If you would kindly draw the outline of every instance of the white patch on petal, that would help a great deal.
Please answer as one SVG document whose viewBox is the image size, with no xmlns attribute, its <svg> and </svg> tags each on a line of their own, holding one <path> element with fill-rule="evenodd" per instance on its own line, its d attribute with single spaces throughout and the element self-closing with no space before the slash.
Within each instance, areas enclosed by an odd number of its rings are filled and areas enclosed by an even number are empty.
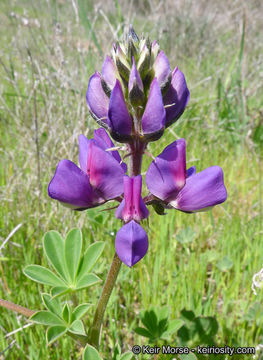
<svg viewBox="0 0 263 360">
<path fill-rule="evenodd" d="M 177 187 L 182 188 L 183 188 L 185 184 L 185 180 L 183 179 L 179 180 L 177 180 L 176 183 Z"/>
<path fill-rule="evenodd" d="M 178 201 L 176 200 L 174 200 L 170 202 L 169 205 L 176 209 L 178 208 Z"/>
</svg>

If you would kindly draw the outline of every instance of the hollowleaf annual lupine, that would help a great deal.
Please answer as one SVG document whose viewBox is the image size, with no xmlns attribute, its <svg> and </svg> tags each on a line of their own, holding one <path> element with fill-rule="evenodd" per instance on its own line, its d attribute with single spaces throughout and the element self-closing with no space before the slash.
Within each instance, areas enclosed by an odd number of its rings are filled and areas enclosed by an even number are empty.
<svg viewBox="0 0 263 360">
<path fill-rule="evenodd" d="M 149 142 L 158 141 L 165 133 L 165 129 L 175 123 L 184 112 L 190 96 L 184 74 L 178 67 L 172 68 L 167 57 L 156 41 L 151 42 L 148 38 L 139 38 L 131 26 L 124 41 L 114 43 L 102 66 L 101 72 L 96 71 L 89 80 L 86 96 L 87 104 L 90 113 L 99 126 L 90 139 L 81 134 L 79 138 L 79 166 L 70 160 L 63 160 L 58 163 L 55 173 L 48 186 L 48 196 L 75 211 L 81 211 L 96 208 L 110 202 L 115 211 L 116 222 L 120 225 L 115 240 L 116 251 L 89 329 L 86 331 L 80 319 L 89 310 L 89 304 L 79 304 L 75 310 L 70 307 L 61 308 L 60 304 L 52 300 L 48 295 L 44 295 L 44 304 L 47 310 L 34 315 L 31 319 L 49 326 L 48 338 L 52 341 L 65 333 L 89 346 L 84 354 L 95 353 L 99 348 L 99 342 L 104 313 L 122 263 L 129 267 L 133 267 L 145 257 L 153 239 L 148 239 L 147 230 L 147 220 L 150 207 L 160 214 L 175 210 L 190 213 L 207 210 L 225 201 L 227 197 L 222 170 L 219 166 L 211 166 L 206 169 L 186 168 L 186 139 L 176 140 L 169 145 L 152 161 L 144 178 L 141 174 L 142 160 Z M 47 234 L 44 241 L 46 253 L 51 264 L 58 274 L 42 269 L 32 266 L 25 269 L 26 275 L 39 282 L 52 286 L 51 295 L 56 297 L 100 283 L 99 277 L 89 271 L 102 252 L 102 243 L 94 244 L 81 256 L 82 244 L 80 231 L 74 230 L 74 234 L 68 234 L 65 241 L 58 233 Z M 142 194 L 143 183 L 148 192 L 143 198 Z"/>
</svg>

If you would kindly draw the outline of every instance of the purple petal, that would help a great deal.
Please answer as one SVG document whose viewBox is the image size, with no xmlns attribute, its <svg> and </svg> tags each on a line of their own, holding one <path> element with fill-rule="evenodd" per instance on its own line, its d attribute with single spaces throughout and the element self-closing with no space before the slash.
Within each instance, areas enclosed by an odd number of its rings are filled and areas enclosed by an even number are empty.
<svg viewBox="0 0 263 360">
<path fill-rule="evenodd" d="M 185 78 L 183 73 L 177 68 L 175 68 L 172 74 L 171 84 L 164 98 L 164 105 L 173 105 L 166 108 L 166 122 L 165 126 L 168 127 L 180 117 L 184 111 L 185 108 L 188 103 L 190 96 L 189 90 L 188 90 Z"/>
<path fill-rule="evenodd" d="M 186 144 L 184 139 L 180 139 L 170 144 L 170 145 L 165 148 L 161 154 L 151 163 L 147 172 L 145 180 L 148 188 L 151 193 L 155 196 L 162 200 L 168 201 L 170 198 L 174 198 L 183 187 L 185 185 L 186 173 L 186 161 L 185 148 Z"/>
<path fill-rule="evenodd" d="M 124 171 L 116 159 L 110 154 L 98 146 L 94 140 L 90 140 L 88 146 L 87 172 L 89 179 L 90 183 L 101 195 L 105 200 L 113 199 L 119 196 L 123 193 L 123 181 Z"/>
<path fill-rule="evenodd" d="M 87 102 L 89 109 L 91 113 L 96 119 L 100 119 L 103 123 L 107 124 L 107 116 L 109 104 L 109 99 L 103 90 L 101 83 L 101 79 L 100 75 L 97 71 L 90 79 L 86 95 Z"/>
<path fill-rule="evenodd" d="M 188 169 L 187 170 L 187 177 L 189 177 L 195 174 L 196 174 L 196 168 L 197 167 L 193 166 Z"/>
<path fill-rule="evenodd" d="M 105 150 L 114 147 L 114 144 L 105 130 L 106 129 L 100 128 L 96 130 L 94 130 L 94 139 L 97 145 L 103 149 Z M 120 164 L 124 171 L 125 173 L 127 170 L 127 165 L 124 163 L 122 161 L 118 151 L 116 150 L 112 151 L 107 152 L 112 155 Z"/>
<path fill-rule="evenodd" d="M 57 200 L 61 202 L 65 205 L 70 207 L 74 209 L 83 209 L 92 207 L 104 202 L 104 199 L 98 196 L 94 191 L 90 184 L 88 176 L 72 162 L 68 160 L 61 160 L 57 166 L 55 174 L 48 187 L 48 193 L 50 197 Z"/>
<path fill-rule="evenodd" d="M 157 132 L 164 128 L 165 121 L 166 115 L 163 103 L 161 91 L 156 78 L 152 82 L 148 99 L 144 113 L 142 117 L 142 129 L 144 134 L 149 134 Z"/>
<path fill-rule="evenodd" d="M 154 73 L 155 71 L 155 76 L 157 79 L 158 83 L 160 87 L 166 82 L 171 72 L 169 61 L 163 51 L 161 51 L 158 55 L 153 65 Z"/>
<path fill-rule="evenodd" d="M 117 69 L 112 59 L 108 56 L 106 56 L 106 58 L 103 64 L 102 71 L 102 77 L 105 81 L 111 90 L 115 86 L 117 74 Z"/>
<path fill-rule="evenodd" d="M 119 219 L 123 219 L 122 214 L 123 210 L 125 206 L 125 200 L 123 199 L 120 204 L 117 208 L 115 212 L 115 217 Z"/>
<path fill-rule="evenodd" d="M 124 201 L 122 201 L 120 205 L 115 212 L 115 217 L 123 219 L 126 223 L 133 219 L 138 222 L 145 218 L 149 217 L 149 212 L 141 197 L 142 179 L 141 175 L 134 177 L 124 176 L 123 180 L 124 188 Z"/>
<path fill-rule="evenodd" d="M 118 79 L 112 91 L 110 99 L 108 116 L 110 127 L 111 125 L 112 130 L 119 134 L 124 135 L 130 135 L 132 128 L 132 119 L 129 113 L 125 102 L 121 85 Z"/>
<path fill-rule="evenodd" d="M 179 210 L 186 212 L 194 212 L 204 210 L 211 207 L 224 202 L 227 198 L 227 193 L 226 189 L 224 185 L 223 173 L 222 169 L 218 166 L 212 166 L 196 174 L 191 176 L 186 179 L 186 183 L 182 190 L 179 193 L 176 199 L 168 204 Z"/>
<path fill-rule="evenodd" d="M 135 61 L 133 56 L 132 62 L 132 66 L 129 78 L 128 89 L 129 92 L 131 92 L 134 87 L 137 86 L 143 92 L 144 87 L 143 86 L 142 80 L 138 71 L 136 67 Z"/>
<path fill-rule="evenodd" d="M 117 233 L 115 241 L 115 246 L 117 254 L 121 261 L 125 263 L 127 266 L 131 267 L 143 258 L 147 252 L 148 248 L 148 238 L 146 233 L 144 229 L 138 224 L 133 220 L 123 226 Z"/>
<path fill-rule="evenodd" d="M 80 167 L 86 174 L 87 172 L 87 168 L 88 152 L 88 148 L 90 140 L 85 137 L 85 136 L 81 134 L 79 137 L 79 161 Z"/>
</svg>

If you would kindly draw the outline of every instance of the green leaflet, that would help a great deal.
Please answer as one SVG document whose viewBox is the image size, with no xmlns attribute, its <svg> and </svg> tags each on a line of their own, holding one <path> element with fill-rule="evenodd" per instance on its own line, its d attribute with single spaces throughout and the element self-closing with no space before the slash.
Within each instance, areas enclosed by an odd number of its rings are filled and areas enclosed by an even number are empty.
<svg viewBox="0 0 263 360">
<path fill-rule="evenodd" d="M 46 255 L 48 258 L 51 264 L 57 272 L 65 281 L 69 281 L 69 277 L 65 262 L 64 255 L 64 246 L 65 248 L 64 240 L 60 234 L 56 231 L 48 231 L 44 236 L 43 244 Z"/>
<path fill-rule="evenodd" d="M 53 326 L 49 328 L 48 327 L 46 334 L 46 338 L 48 346 L 49 345 L 53 343 L 55 341 L 60 337 L 66 333 L 67 329 L 65 326 Z"/>
<path fill-rule="evenodd" d="M 38 265 L 28 265 L 24 270 L 24 274 L 31 279 L 35 281 L 46 285 L 55 286 L 65 286 L 65 283 L 58 277 L 52 272 L 48 269 L 42 266 Z"/>
<path fill-rule="evenodd" d="M 65 325 L 62 319 L 60 318 L 55 314 L 50 312 L 51 311 L 44 311 L 46 310 L 37 312 L 31 316 L 31 320 L 40 324 L 47 325 Z"/>
<path fill-rule="evenodd" d="M 82 358 L 84 360 L 102 360 L 102 359 L 99 354 L 97 350 L 92 346 L 91 345 L 87 345 L 84 350 Z"/>
<path fill-rule="evenodd" d="M 65 263 L 72 283 L 74 283 L 80 260 L 82 245 L 82 235 L 79 229 L 73 229 L 67 234 L 65 242 Z"/>
</svg>

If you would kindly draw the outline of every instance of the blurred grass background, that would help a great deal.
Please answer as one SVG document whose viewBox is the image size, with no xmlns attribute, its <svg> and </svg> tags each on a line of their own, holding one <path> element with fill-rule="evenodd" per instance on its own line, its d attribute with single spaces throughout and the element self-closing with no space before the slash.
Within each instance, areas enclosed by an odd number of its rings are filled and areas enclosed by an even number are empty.
<svg viewBox="0 0 263 360">
<path fill-rule="evenodd" d="M 169 58 L 172 67 L 178 66 L 185 74 L 191 95 L 188 107 L 181 119 L 164 133 L 160 141 L 150 144 L 149 149 L 154 156 L 158 155 L 166 145 L 180 137 L 186 138 L 188 166 L 196 165 L 198 171 L 215 164 L 223 167 L 228 195 L 227 202 L 207 213 L 185 214 L 171 210 L 164 218 L 151 212 L 150 220 L 144 226 L 148 233 L 150 246 L 146 257 L 132 269 L 123 266 L 107 310 L 102 338 L 102 348 L 106 359 L 111 359 L 112 348 L 118 342 L 124 351 L 136 344 L 146 344 L 147 340 L 136 335 L 132 329 L 141 324 L 137 313 L 152 306 L 169 305 L 172 318 L 177 318 L 183 308 L 194 311 L 196 315 L 214 316 L 220 326 L 215 340 L 219 346 L 255 346 L 263 342 L 263 294 L 259 289 L 257 297 L 251 291 L 252 275 L 262 267 L 263 260 L 262 195 L 263 115 L 263 42 L 262 19 L 263 3 L 258 0 L 213 1 L 173 0 L 162 1 L 148 0 L 115 1 L 69 0 L 2 0 L 0 4 L 0 186 L 0 246 L 17 225 L 22 224 L 0 251 L 0 297 L 34 309 L 41 308 L 39 293 L 45 288 L 32 282 L 23 275 L 22 268 L 31 263 L 47 265 L 42 248 L 42 236 L 47 230 L 56 229 L 64 235 L 73 225 L 82 228 L 86 244 L 98 240 L 106 240 L 106 247 L 97 271 L 104 279 L 114 253 L 114 236 L 121 224 L 114 218 L 114 214 L 92 210 L 76 214 L 47 197 L 47 185 L 52 177 L 58 161 L 65 158 L 78 162 L 78 135 L 82 133 L 90 137 L 97 126 L 88 113 L 85 96 L 89 78 L 96 69 L 100 71 L 104 55 L 109 54 L 112 44 L 132 22 L 137 34 L 149 35 L 152 40 L 157 39 Z M 77 359 L 81 350 L 69 339 L 65 338 L 48 349 L 45 345 L 44 327 L 32 325 L 10 336 L 12 331 L 27 324 L 27 319 L 0 308 L 0 352 L 12 344 L 0 359 Z M 91 288 L 88 294 L 80 293 L 81 301 L 97 301 L 101 288 Z M 184 241 L 178 241 L 177 234 L 189 227 L 193 235 Z M 151 160 L 145 157 L 143 165 L 144 174 Z M 87 319 L 87 325 L 92 319 L 92 308 Z M 176 347 L 176 336 L 170 342 Z"/>
</svg>

